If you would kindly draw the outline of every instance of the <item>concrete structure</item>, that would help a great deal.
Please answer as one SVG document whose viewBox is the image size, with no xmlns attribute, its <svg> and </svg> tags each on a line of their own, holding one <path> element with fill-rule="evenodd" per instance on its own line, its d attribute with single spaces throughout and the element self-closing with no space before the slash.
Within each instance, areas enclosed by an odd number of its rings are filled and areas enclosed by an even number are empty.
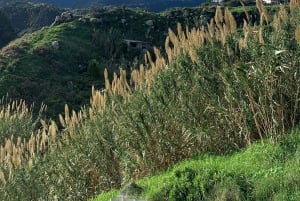
<svg viewBox="0 0 300 201">
<path fill-rule="evenodd" d="M 128 50 L 135 49 L 142 51 L 146 51 L 150 49 L 151 48 L 151 44 L 150 42 L 146 42 L 142 41 L 134 40 L 125 39 L 124 42 L 126 43 Z"/>
</svg>

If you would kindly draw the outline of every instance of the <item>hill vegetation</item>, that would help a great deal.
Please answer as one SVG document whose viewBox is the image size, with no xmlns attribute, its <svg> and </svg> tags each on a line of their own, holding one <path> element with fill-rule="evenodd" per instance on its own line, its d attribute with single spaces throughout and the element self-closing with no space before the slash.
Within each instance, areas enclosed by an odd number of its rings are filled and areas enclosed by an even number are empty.
<svg viewBox="0 0 300 201">
<path fill-rule="evenodd" d="M 71 0 L 34 0 L 31 2 L 42 3 L 52 4 L 54 5 L 67 8 L 85 8 L 93 6 L 125 6 L 133 8 L 140 7 L 138 8 L 148 9 L 152 11 L 162 11 L 169 8 L 175 7 L 179 7 L 198 6 L 205 1 L 201 0 L 154 0 L 150 1 L 144 0 L 75 0 L 77 1 Z M 7 2 L 10 0 L 0 0 L 0 2 Z M 23 0 L 24 3 L 27 0 Z"/>
<path fill-rule="evenodd" d="M 1 12 L 0 15 L 0 21 L 1 27 L 0 38 L 2 39 L 0 45 L 1 48 L 3 46 L 16 37 L 12 26 L 10 23 L 9 19 Z"/>
<path fill-rule="evenodd" d="M 209 15 L 213 16 L 213 10 L 207 11 L 195 8 L 191 9 L 170 10 L 170 11 L 158 14 L 143 11 L 124 8 L 116 8 L 106 9 L 96 8 L 89 11 L 68 11 L 63 13 L 57 22 L 52 26 L 47 27 L 32 33 L 27 34 L 17 39 L 6 46 L 0 51 L 0 96 L 4 96 L 8 93 L 9 98 L 16 99 L 25 99 L 30 105 L 33 101 L 37 106 L 44 102 L 48 107 L 48 114 L 54 117 L 64 108 L 64 104 L 68 103 L 71 108 L 78 109 L 88 102 L 92 85 L 99 89 L 104 88 L 103 72 L 106 67 L 112 75 L 120 65 L 129 71 L 131 67 L 136 68 L 139 60 L 143 60 L 143 55 L 140 50 L 134 49 L 129 50 L 123 40 L 128 39 L 144 41 L 148 42 L 152 45 L 159 47 L 163 46 L 164 40 L 168 27 L 176 27 L 176 21 L 186 24 L 191 27 L 207 23 Z M 201 17 L 204 13 L 206 17 Z"/>
<path fill-rule="evenodd" d="M 104 88 L 92 87 L 90 104 L 72 112 L 66 104 L 63 114 L 59 116 L 59 122 L 43 119 L 43 107 L 39 116 L 32 116 L 32 110 L 22 101 L 3 103 L 0 114 L 4 136 L 0 152 L 0 200 L 85 200 L 105 191 L 120 188 L 131 181 L 166 170 L 178 162 L 200 155 L 201 175 L 192 161 L 184 163 L 169 174 L 174 183 L 169 183 L 169 178 L 162 178 L 162 189 L 155 186 L 147 199 L 194 200 L 200 197 L 206 200 L 217 198 L 262 200 L 272 198 L 299 198 L 299 170 L 298 166 L 299 138 L 299 131 L 295 130 L 293 135 L 286 135 L 299 125 L 300 117 L 300 81 L 299 70 L 300 28 L 299 1 L 292 1 L 289 8 L 282 6 L 272 17 L 261 2 L 257 0 L 257 8 L 259 15 L 259 22 L 255 24 L 246 17 L 240 29 L 228 8 L 217 7 L 215 14 L 206 26 L 190 28 L 178 24 L 175 31 L 169 28 L 163 48 L 153 48 L 152 53 L 147 51 L 144 63 L 137 63 L 129 73 L 123 68 L 112 74 L 111 69 L 104 70 Z M 2 51 L 5 63 L 3 73 L 14 75 L 27 71 L 35 75 L 38 85 L 51 71 L 38 74 L 40 68 L 32 68 L 24 69 L 12 64 L 11 56 L 6 55 L 10 47 L 20 47 L 16 52 L 20 54 L 25 51 L 36 57 L 40 56 L 50 60 L 49 51 L 57 51 L 68 62 L 83 55 L 62 51 L 60 47 L 85 46 L 91 42 L 80 43 L 73 34 L 90 35 L 89 29 L 78 20 L 60 24 L 33 34 L 13 42 Z M 242 153 L 235 153 L 254 144 L 258 139 L 261 143 Z M 246 168 L 251 162 L 259 165 L 253 170 Z M 60 40 L 62 32 L 67 34 L 69 40 Z M 90 65 L 95 67 L 100 60 L 96 58 Z M 7 81 L 15 80 L 19 77 L 11 77 Z M 286 179 L 283 183 L 277 184 L 282 178 Z M 14 123 L 19 126 L 8 129 Z M 221 157 L 206 154 L 225 155 Z M 73 77 L 72 71 L 65 70 Z M 269 176 L 270 182 L 263 177 Z M 113 12 L 121 13 L 121 9 Z M 134 22 L 142 18 L 138 16 Z M 36 90 L 44 89 L 38 86 Z M 53 64 L 53 71 L 57 70 Z M 209 161 L 216 161 L 215 165 Z"/>
<path fill-rule="evenodd" d="M 63 11 L 63 9 L 45 4 L 22 3 L 4 3 L 0 4 L 0 25 L 1 29 L 0 38 L 1 39 L 0 43 L 0 47 L 4 46 L 14 39 L 21 36 L 26 33 L 35 31 L 45 26 L 51 25 L 54 20 L 56 16 L 60 15 Z"/>
</svg>

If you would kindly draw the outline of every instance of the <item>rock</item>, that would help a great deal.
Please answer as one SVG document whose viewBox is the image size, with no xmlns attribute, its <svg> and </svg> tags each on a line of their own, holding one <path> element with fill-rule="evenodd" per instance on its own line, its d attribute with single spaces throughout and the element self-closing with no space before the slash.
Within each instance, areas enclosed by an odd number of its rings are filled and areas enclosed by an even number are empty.
<svg viewBox="0 0 300 201">
<path fill-rule="evenodd" d="M 50 25 L 53 26 L 61 24 L 60 23 L 60 16 L 56 16 L 54 22 Z"/>
<path fill-rule="evenodd" d="M 98 18 L 91 18 L 88 20 L 92 23 L 101 23 L 102 21 L 102 19 Z"/>
<path fill-rule="evenodd" d="M 52 49 L 57 50 L 60 48 L 59 42 L 57 41 L 53 41 L 51 44 Z"/>
<path fill-rule="evenodd" d="M 148 20 L 144 23 L 149 26 L 153 26 L 154 22 L 153 24 L 153 20 Z"/>
<path fill-rule="evenodd" d="M 74 18 L 73 14 L 71 12 L 65 11 L 67 12 L 63 12 L 60 16 L 56 16 L 55 21 L 50 25 L 53 26 L 58 25 L 62 23 L 72 21 Z"/>
<path fill-rule="evenodd" d="M 70 24 L 69 27 L 70 29 L 75 30 L 77 28 L 76 25 L 72 24 Z"/>
<path fill-rule="evenodd" d="M 121 192 L 120 196 L 122 196 L 128 198 L 138 196 L 143 192 L 143 188 L 139 186 L 134 182 L 132 182 Z"/>
<path fill-rule="evenodd" d="M 73 19 L 73 14 L 70 12 L 64 12 L 61 14 L 61 18 L 66 21 L 69 21 Z"/>
<path fill-rule="evenodd" d="M 147 200 L 143 200 L 134 198 L 127 198 L 120 196 L 113 198 L 109 201 L 145 201 Z"/>
<path fill-rule="evenodd" d="M 80 18 L 77 20 L 85 24 L 87 21 L 85 18 Z"/>
</svg>

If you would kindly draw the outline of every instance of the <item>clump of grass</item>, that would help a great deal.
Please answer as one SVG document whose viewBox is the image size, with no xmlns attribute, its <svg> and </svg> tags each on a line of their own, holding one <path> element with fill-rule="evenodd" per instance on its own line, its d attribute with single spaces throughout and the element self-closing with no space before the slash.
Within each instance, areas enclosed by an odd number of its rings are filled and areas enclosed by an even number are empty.
<svg viewBox="0 0 300 201">
<path fill-rule="evenodd" d="M 32 112 L 32 106 L 30 107 L 27 106 L 24 100 L 17 101 L 13 101 L 6 103 L 4 97 L 1 101 L 0 106 L 0 143 L 4 143 L 5 139 L 9 139 L 12 136 L 24 138 L 29 138 L 30 136 L 31 131 L 33 131 L 35 127 L 35 123 L 34 118 Z"/>
</svg>

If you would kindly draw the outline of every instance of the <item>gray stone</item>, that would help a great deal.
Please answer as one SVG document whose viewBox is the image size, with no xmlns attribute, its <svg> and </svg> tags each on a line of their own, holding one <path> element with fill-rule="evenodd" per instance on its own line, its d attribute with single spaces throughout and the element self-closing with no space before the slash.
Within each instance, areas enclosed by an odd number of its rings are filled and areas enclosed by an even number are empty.
<svg viewBox="0 0 300 201">
<path fill-rule="evenodd" d="M 61 18 L 66 21 L 69 21 L 73 19 L 73 14 L 70 12 L 64 12 L 61 14 Z"/>
<path fill-rule="evenodd" d="M 58 50 L 60 47 L 60 45 L 58 41 L 53 41 L 51 44 L 51 46 L 54 50 Z"/>
<path fill-rule="evenodd" d="M 144 23 L 149 26 L 153 26 L 154 22 L 153 24 L 153 20 L 148 20 Z"/>
<path fill-rule="evenodd" d="M 89 22 L 90 21 L 92 23 L 101 23 L 102 21 L 102 19 L 98 18 L 90 18 Z"/>
<path fill-rule="evenodd" d="M 60 24 L 66 22 L 72 21 L 74 18 L 73 14 L 71 12 L 67 11 L 65 12 L 63 12 L 60 16 L 56 16 L 55 20 L 54 21 L 51 26 L 59 25 Z"/>
<path fill-rule="evenodd" d="M 110 199 L 110 201 L 145 201 L 147 200 L 143 200 L 136 198 L 138 199 L 134 198 L 128 198 L 123 196 L 120 196 Z"/>
<path fill-rule="evenodd" d="M 87 21 L 87 19 L 85 18 L 81 18 L 83 17 L 80 18 L 77 20 L 85 24 Z"/>
<path fill-rule="evenodd" d="M 138 196 L 143 192 L 143 188 L 139 186 L 134 182 L 131 182 L 121 193 L 122 196 L 130 197 L 133 196 Z"/>
</svg>

